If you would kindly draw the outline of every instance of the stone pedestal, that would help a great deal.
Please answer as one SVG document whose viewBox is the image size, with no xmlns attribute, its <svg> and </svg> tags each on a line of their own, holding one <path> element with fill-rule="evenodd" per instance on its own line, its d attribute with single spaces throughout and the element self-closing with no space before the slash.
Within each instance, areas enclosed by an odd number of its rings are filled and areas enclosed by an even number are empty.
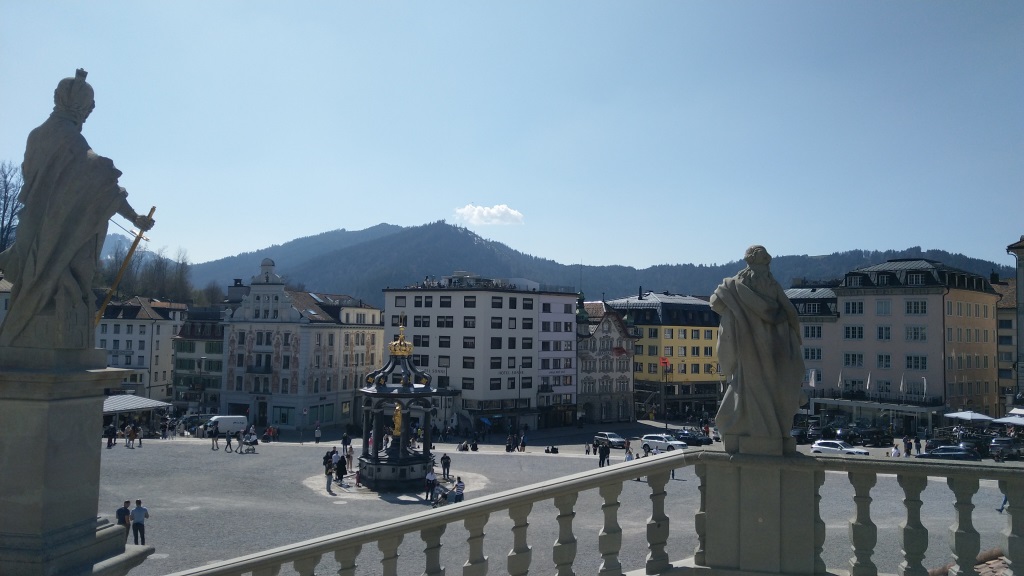
<svg viewBox="0 0 1024 576">
<path fill-rule="evenodd" d="M 60 351 L 9 348 L 0 350 L 0 421 L 5 426 L 0 438 L 0 542 L 0 574 L 36 575 L 125 574 L 153 551 L 150 547 L 126 547 L 124 529 L 96 516 L 99 492 L 103 389 L 118 386 L 124 370 L 105 368 L 104 352 L 75 350 L 63 356 Z"/>
</svg>

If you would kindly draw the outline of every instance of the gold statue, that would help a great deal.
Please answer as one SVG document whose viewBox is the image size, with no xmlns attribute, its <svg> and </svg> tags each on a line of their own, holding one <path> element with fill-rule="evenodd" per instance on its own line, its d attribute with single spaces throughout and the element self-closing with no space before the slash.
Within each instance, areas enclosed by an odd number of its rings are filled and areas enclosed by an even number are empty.
<svg viewBox="0 0 1024 576">
<path fill-rule="evenodd" d="M 401 436 L 402 432 L 402 413 L 400 404 L 396 404 L 394 412 L 393 421 L 393 436 Z"/>
</svg>

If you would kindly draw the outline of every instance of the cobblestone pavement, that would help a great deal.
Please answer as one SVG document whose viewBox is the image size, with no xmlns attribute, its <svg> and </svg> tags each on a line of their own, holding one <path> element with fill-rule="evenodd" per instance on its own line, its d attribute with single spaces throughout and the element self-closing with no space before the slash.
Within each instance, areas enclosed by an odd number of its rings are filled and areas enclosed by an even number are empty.
<svg viewBox="0 0 1024 576">
<path fill-rule="evenodd" d="M 141 498 L 152 514 L 147 526 L 147 542 L 157 550 L 132 576 L 163 575 L 428 509 L 422 494 L 378 494 L 362 488 L 335 486 L 334 497 L 326 493 L 321 464 L 323 454 L 339 442 L 329 433 L 326 440 L 319 444 L 286 442 L 261 444 L 256 454 L 237 454 L 211 450 L 209 439 L 146 440 L 142 448 L 103 449 L 99 511 L 110 519 L 123 500 Z M 438 457 L 446 451 L 452 458 L 452 473 L 462 476 L 467 485 L 467 500 L 540 481 L 597 468 L 597 456 L 585 456 L 583 446 L 598 427 L 530 432 L 527 453 L 505 453 L 504 442 L 481 445 L 480 452 L 456 452 L 453 444 L 435 444 Z M 853 512 L 852 491 L 844 474 L 829 474 L 822 490 L 822 510 L 827 529 L 826 562 L 829 567 L 846 567 L 850 554 L 846 527 Z M 670 557 L 677 560 L 691 555 L 696 545 L 692 516 L 700 500 L 692 467 L 683 467 L 668 486 L 667 512 L 672 520 Z M 642 568 L 646 554 L 645 533 L 650 510 L 649 489 L 644 482 L 628 482 L 623 486 L 619 522 L 624 532 L 621 562 L 628 569 Z M 880 534 L 876 560 L 884 572 L 894 572 L 899 550 L 898 523 L 903 520 L 902 493 L 893 478 L 879 477 L 872 513 Z M 599 495 L 585 492 L 579 496 L 573 528 L 578 541 L 576 574 L 589 574 L 598 572 L 597 537 L 602 521 Z M 948 557 L 947 529 L 952 520 L 950 492 L 942 480 L 934 479 L 925 492 L 924 520 L 931 532 L 928 567 L 940 566 Z M 533 550 L 532 568 L 540 573 L 552 571 L 551 548 L 558 531 L 553 503 L 538 502 L 532 509 L 528 537 Z M 982 549 L 1000 544 L 999 533 L 1008 519 L 992 510 L 1002 501 L 993 482 L 984 482 L 976 500 L 975 525 L 983 534 Z M 512 524 L 507 515 L 495 514 L 487 521 L 485 546 L 492 574 L 504 574 Z M 451 524 L 443 536 L 445 566 L 456 571 L 466 559 L 465 528 Z M 402 574 L 422 574 L 422 540 L 410 533 L 400 547 Z M 360 574 L 379 574 L 380 552 L 368 545 L 359 556 Z M 630 437 L 664 428 L 642 424 L 605 427 Z M 336 569 L 332 558 L 324 558 L 316 573 L 325 575 Z M 559 454 L 544 454 L 544 447 L 557 441 Z M 623 450 L 614 450 L 613 461 L 621 461 Z"/>
</svg>

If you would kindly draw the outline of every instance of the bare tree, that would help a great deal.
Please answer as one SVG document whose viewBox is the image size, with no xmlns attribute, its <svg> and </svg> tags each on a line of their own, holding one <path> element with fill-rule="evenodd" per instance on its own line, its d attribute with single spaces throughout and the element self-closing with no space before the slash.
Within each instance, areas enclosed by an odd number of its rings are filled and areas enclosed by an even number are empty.
<svg viewBox="0 0 1024 576">
<path fill-rule="evenodd" d="M 14 241 L 22 205 L 19 201 L 19 197 L 23 184 L 23 177 L 19 166 L 9 161 L 0 162 L 0 251 L 7 249 Z"/>
<path fill-rule="evenodd" d="M 214 280 L 211 280 L 202 290 L 197 293 L 200 305 L 209 306 L 222 302 L 226 297 L 225 291 L 221 285 Z"/>
</svg>

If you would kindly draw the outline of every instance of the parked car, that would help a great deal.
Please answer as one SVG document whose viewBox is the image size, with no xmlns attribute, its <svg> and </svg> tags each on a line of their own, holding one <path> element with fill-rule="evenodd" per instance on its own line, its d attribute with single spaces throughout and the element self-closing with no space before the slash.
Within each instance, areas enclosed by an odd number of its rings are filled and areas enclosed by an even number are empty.
<svg viewBox="0 0 1024 576">
<path fill-rule="evenodd" d="M 894 443 L 894 439 L 892 435 L 888 430 L 879 428 L 868 428 L 861 431 L 861 438 L 863 446 L 884 447 L 891 447 Z"/>
<path fill-rule="evenodd" d="M 845 442 L 837 440 L 819 440 L 812 444 L 811 453 L 836 454 L 862 455 L 866 456 L 870 454 L 867 449 L 855 447 Z"/>
<path fill-rule="evenodd" d="M 1020 459 L 1022 452 L 1024 452 L 1024 445 L 1017 438 L 1003 437 L 996 437 L 991 439 L 989 446 L 989 454 L 993 455 L 998 451 L 1002 452 L 1002 458 L 1007 458 Z"/>
<path fill-rule="evenodd" d="M 835 439 L 835 431 L 833 428 L 826 426 L 821 426 L 813 425 L 808 428 L 808 436 L 809 440 L 813 441 L 822 440 L 820 439 L 830 440 Z"/>
<path fill-rule="evenodd" d="M 976 451 L 980 457 L 985 458 L 989 456 L 990 439 L 986 438 L 966 438 L 957 444 L 962 448 Z"/>
<path fill-rule="evenodd" d="M 980 454 L 975 450 L 958 446 L 939 446 L 929 451 L 916 455 L 917 458 L 936 459 L 963 460 L 978 461 L 982 460 Z"/>
<path fill-rule="evenodd" d="M 800 426 L 796 426 L 790 429 L 790 434 L 795 440 L 797 444 L 805 444 L 810 442 L 808 435 L 808 431 L 806 427 Z"/>
<path fill-rule="evenodd" d="M 840 440 L 852 445 L 862 443 L 862 435 L 860 429 L 855 426 L 844 426 L 844 427 L 837 429 L 835 433 L 835 439 Z"/>
<path fill-rule="evenodd" d="M 709 445 L 714 443 L 714 440 L 700 432 L 692 429 L 681 429 L 675 431 L 674 435 L 676 439 L 685 443 L 689 446 Z"/>
<path fill-rule="evenodd" d="M 684 442 L 677 440 L 669 434 L 648 434 L 641 437 L 641 444 L 642 448 L 645 452 L 649 452 L 656 448 L 660 451 L 669 451 L 678 449 L 682 450 L 688 448 L 688 445 Z"/>
<path fill-rule="evenodd" d="M 625 448 L 626 444 L 626 439 L 614 432 L 599 432 L 595 434 L 594 443 L 599 445 L 605 443 L 606 443 L 613 448 Z"/>
</svg>

